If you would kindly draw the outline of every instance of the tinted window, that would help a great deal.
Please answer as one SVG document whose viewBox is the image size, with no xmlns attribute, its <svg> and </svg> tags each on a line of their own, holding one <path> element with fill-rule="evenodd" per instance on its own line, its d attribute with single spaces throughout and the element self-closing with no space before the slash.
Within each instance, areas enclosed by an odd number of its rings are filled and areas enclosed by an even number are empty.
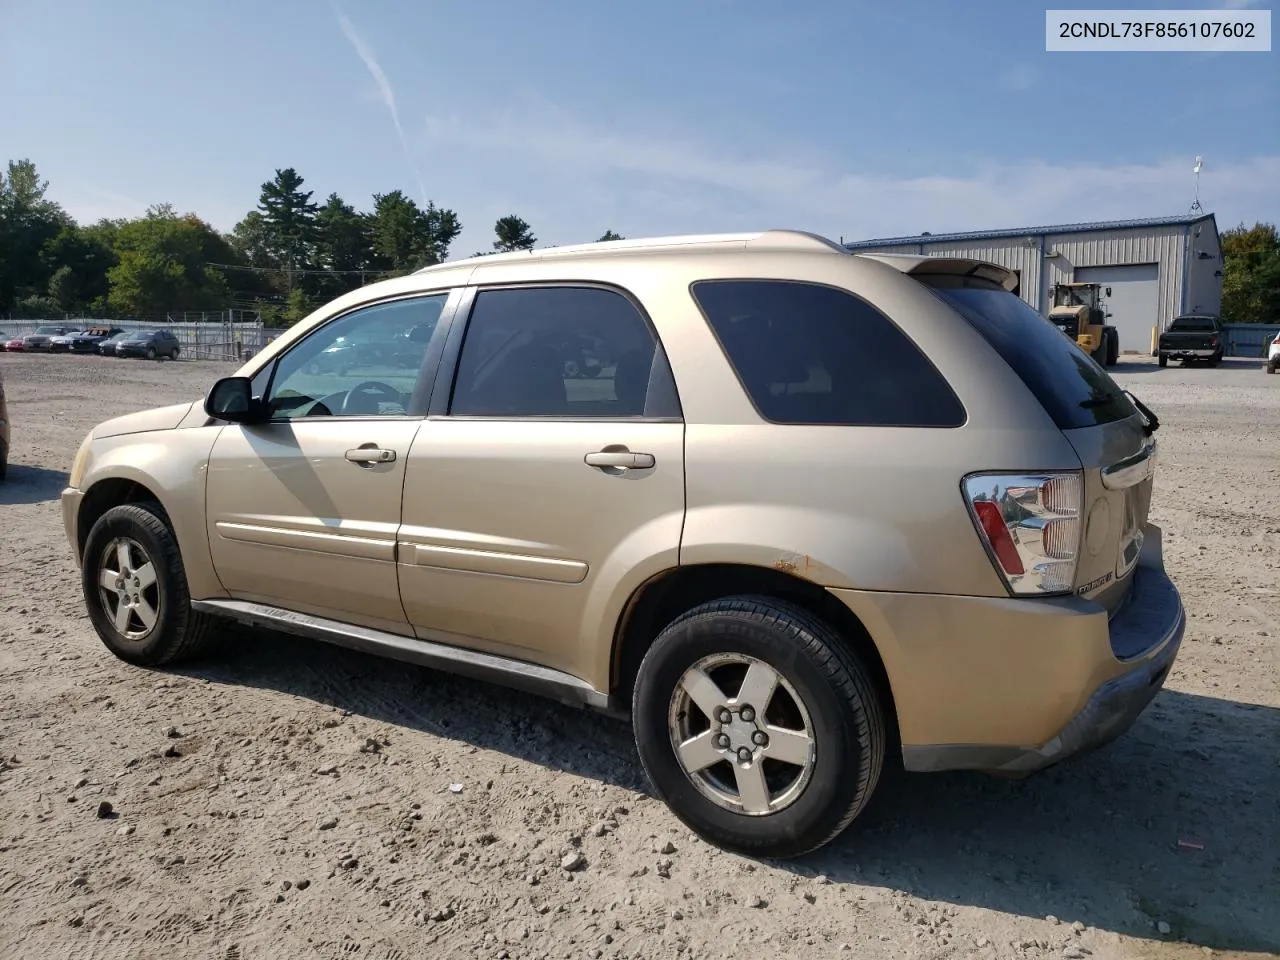
<svg viewBox="0 0 1280 960">
<path fill-rule="evenodd" d="M 913 342 L 887 316 L 848 292 L 816 284 L 767 280 L 718 280 L 695 283 L 692 291 L 756 408 L 764 418 L 777 423 L 894 426 L 958 427 L 965 421 L 965 410 L 947 382 Z"/>
<path fill-rule="evenodd" d="M 477 295 L 459 360 L 450 412 L 460 416 L 606 418 L 674 418 L 680 413 L 666 356 L 642 314 L 630 300 L 613 290 L 587 287 L 539 287 L 482 291 Z"/>
<path fill-rule="evenodd" d="M 403 416 L 423 407 L 425 358 L 447 295 L 441 295 L 393 301 L 358 309 L 322 326 L 281 356 L 271 381 L 269 405 L 274 419 L 326 416 Z"/>
<path fill-rule="evenodd" d="M 1018 297 L 989 281 L 971 277 L 936 276 L 920 278 L 982 335 L 1019 376 L 1060 429 L 1071 429 L 1116 421 L 1136 414 L 1136 409 L 1105 370 L 1056 327 Z"/>
<path fill-rule="evenodd" d="M 1170 329 L 1176 331 L 1197 331 L 1212 332 L 1217 328 L 1213 319 L 1208 317 L 1179 317 L 1174 319 Z"/>
</svg>

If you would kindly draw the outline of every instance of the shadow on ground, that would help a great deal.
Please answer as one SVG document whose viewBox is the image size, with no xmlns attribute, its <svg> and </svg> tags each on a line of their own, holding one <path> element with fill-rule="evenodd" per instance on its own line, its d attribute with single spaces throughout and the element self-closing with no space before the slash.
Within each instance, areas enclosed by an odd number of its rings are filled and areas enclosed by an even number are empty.
<svg viewBox="0 0 1280 960">
<path fill-rule="evenodd" d="M 1126 736 L 1107 748 L 1019 782 L 967 774 L 904 777 L 890 785 L 842 839 L 801 861 L 778 867 L 906 892 L 929 899 L 1031 917 L 1053 917 L 1135 937 L 1182 940 L 1217 950 L 1280 951 L 1280 762 L 1280 710 L 1165 690 Z M 271 689 L 335 706 L 380 722 L 408 727 L 629 789 L 648 792 L 627 724 L 502 688 L 269 632 L 256 632 L 231 627 L 217 663 L 194 664 L 181 672 L 219 683 Z M 1166 937 L 1156 931 L 1160 921 L 1171 927 Z"/>
<path fill-rule="evenodd" d="M 0 505 L 30 504 L 58 499 L 62 491 L 66 487 L 68 476 L 67 472 L 29 466 L 9 462 L 5 479 L 0 482 Z"/>
</svg>

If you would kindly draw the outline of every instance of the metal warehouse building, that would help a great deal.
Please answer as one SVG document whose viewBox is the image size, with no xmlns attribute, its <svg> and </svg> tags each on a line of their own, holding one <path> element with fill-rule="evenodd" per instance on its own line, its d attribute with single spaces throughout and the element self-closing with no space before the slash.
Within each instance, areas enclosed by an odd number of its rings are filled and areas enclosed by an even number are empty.
<svg viewBox="0 0 1280 960">
<path fill-rule="evenodd" d="M 1187 216 L 1032 227 L 880 239 L 844 243 L 851 251 L 961 256 L 984 259 L 1017 271 L 1019 296 L 1043 315 L 1048 311 L 1055 282 L 1100 282 L 1111 315 L 1108 322 L 1117 328 L 1121 352 L 1151 353 L 1155 335 L 1180 313 L 1219 313 L 1222 283 L 1222 260 L 1217 225 L 1212 213 Z"/>
</svg>

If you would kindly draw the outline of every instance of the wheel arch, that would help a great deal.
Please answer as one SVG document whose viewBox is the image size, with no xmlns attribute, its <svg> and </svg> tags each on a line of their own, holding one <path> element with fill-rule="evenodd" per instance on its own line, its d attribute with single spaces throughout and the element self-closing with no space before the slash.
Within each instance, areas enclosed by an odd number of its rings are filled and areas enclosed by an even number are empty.
<svg viewBox="0 0 1280 960">
<path fill-rule="evenodd" d="M 104 478 L 92 484 L 86 491 L 78 509 L 76 524 L 76 547 L 78 556 L 82 557 L 89 532 L 100 517 L 115 506 L 148 502 L 157 502 L 163 507 L 161 499 L 147 484 L 137 479 L 113 476 Z"/>
<path fill-rule="evenodd" d="M 698 564 L 675 567 L 649 578 L 632 593 L 618 620 L 614 634 L 610 668 L 610 698 L 621 710 L 628 708 L 642 657 L 664 627 L 684 612 L 700 604 L 730 596 L 748 594 L 770 597 L 800 606 L 819 617 L 835 629 L 869 669 L 886 709 L 886 725 L 893 740 L 889 756 L 898 755 L 898 724 L 893 695 L 885 665 L 872 636 L 858 617 L 838 598 L 818 584 L 786 572 L 763 567 L 735 564 Z"/>
</svg>

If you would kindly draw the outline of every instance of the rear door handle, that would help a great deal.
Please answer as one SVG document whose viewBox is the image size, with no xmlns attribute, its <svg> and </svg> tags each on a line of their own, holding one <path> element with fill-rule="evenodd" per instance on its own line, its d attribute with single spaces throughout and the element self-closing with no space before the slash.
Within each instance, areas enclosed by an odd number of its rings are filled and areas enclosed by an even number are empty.
<svg viewBox="0 0 1280 960">
<path fill-rule="evenodd" d="M 364 446 L 347 450 L 345 456 L 346 460 L 362 465 L 367 465 L 392 462 L 396 460 L 396 452 L 390 449 L 378 448 L 371 446 Z"/>
<path fill-rule="evenodd" d="M 643 469 L 652 468 L 656 462 L 654 455 L 647 453 L 634 453 L 624 450 L 605 450 L 589 453 L 584 456 L 584 461 L 588 466 L 609 468 L 636 469 Z"/>
</svg>

